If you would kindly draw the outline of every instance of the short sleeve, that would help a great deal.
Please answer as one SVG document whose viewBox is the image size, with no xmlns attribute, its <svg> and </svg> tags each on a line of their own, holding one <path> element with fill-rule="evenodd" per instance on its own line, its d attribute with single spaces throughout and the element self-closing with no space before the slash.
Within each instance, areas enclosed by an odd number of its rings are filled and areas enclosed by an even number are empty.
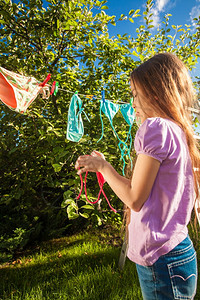
<svg viewBox="0 0 200 300">
<path fill-rule="evenodd" d="M 168 155 L 170 154 L 171 136 L 169 128 L 166 123 L 164 119 L 156 118 L 150 118 L 145 120 L 143 124 L 141 125 L 136 134 L 134 145 L 137 154 L 145 154 L 150 156 L 158 160 L 160 163 L 167 158 Z"/>
</svg>

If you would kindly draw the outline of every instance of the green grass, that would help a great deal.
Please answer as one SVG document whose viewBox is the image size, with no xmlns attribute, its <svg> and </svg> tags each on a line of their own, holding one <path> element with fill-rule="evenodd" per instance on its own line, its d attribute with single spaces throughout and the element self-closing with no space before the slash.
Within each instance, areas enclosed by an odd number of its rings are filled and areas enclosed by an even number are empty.
<svg viewBox="0 0 200 300">
<path fill-rule="evenodd" d="M 126 267 L 122 273 L 118 268 L 118 262 L 120 251 L 119 242 L 117 238 L 113 238 L 113 234 L 110 229 L 104 230 L 89 231 L 73 236 L 55 240 L 42 244 L 40 248 L 34 254 L 28 253 L 19 259 L 13 264 L 4 265 L 0 270 L 0 299 L 33 300 L 47 299 L 52 300 L 60 299 L 81 300 L 85 299 L 90 300 L 101 300 L 142 299 L 135 267 L 135 265 L 129 261 L 126 262 Z M 117 232 L 114 232 L 115 237 Z"/>
<path fill-rule="evenodd" d="M 135 265 L 127 259 L 125 267 L 123 271 L 118 270 L 118 263 L 120 251 L 120 242 L 118 238 L 119 232 L 110 228 L 102 230 L 100 229 L 86 231 L 69 237 L 52 240 L 43 244 L 34 250 L 28 251 L 15 261 L 11 263 L 0 266 L 0 300 L 12 299 L 19 300 L 39 300 L 43 299 L 48 300 L 64 299 L 77 300 L 127 300 L 138 300 L 142 299 L 141 293 L 137 276 Z M 200 300 L 200 291 L 198 290 L 195 300 Z M 198 285 L 200 287 L 200 279 Z"/>
</svg>

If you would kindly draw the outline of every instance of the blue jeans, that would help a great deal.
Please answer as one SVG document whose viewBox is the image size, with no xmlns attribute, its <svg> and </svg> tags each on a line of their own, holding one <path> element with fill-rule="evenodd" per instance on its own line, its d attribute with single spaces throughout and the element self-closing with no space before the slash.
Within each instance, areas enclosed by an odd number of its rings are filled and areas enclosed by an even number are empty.
<svg viewBox="0 0 200 300">
<path fill-rule="evenodd" d="M 193 246 L 192 242 L 189 237 L 189 236 L 171 251 L 165 255 L 161 256 L 153 265 L 147 267 L 136 264 L 139 279 L 143 297 L 144 300 L 167 300 L 171 299 L 192 300 L 195 296 L 197 284 L 197 264 L 196 253 Z"/>
</svg>

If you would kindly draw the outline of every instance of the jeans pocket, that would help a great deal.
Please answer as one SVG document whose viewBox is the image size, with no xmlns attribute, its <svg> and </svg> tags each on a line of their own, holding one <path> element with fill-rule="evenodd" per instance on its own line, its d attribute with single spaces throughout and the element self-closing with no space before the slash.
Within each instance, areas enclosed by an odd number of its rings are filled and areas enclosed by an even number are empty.
<svg viewBox="0 0 200 300">
<path fill-rule="evenodd" d="M 193 299 L 194 296 L 196 292 L 197 280 L 197 270 L 196 253 L 194 253 L 194 254 L 184 259 L 168 264 L 168 268 L 174 296 L 174 299 L 182 299 L 189 300 Z"/>
</svg>

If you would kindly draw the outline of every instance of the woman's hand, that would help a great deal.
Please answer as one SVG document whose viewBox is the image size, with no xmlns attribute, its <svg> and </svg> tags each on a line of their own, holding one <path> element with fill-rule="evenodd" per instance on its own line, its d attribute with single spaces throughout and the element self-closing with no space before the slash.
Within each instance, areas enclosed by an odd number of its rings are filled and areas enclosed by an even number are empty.
<svg viewBox="0 0 200 300">
<path fill-rule="evenodd" d="M 103 169 L 106 162 L 103 154 L 97 151 L 93 151 L 91 155 L 86 155 L 80 156 L 77 160 L 75 165 L 75 169 L 79 169 L 77 173 L 79 175 L 80 175 L 85 172 L 89 171 L 90 172 L 101 172 Z"/>
<path fill-rule="evenodd" d="M 96 156 L 98 156 L 104 159 L 105 161 L 105 157 L 102 153 L 95 150 L 90 154 L 95 157 Z"/>
</svg>

